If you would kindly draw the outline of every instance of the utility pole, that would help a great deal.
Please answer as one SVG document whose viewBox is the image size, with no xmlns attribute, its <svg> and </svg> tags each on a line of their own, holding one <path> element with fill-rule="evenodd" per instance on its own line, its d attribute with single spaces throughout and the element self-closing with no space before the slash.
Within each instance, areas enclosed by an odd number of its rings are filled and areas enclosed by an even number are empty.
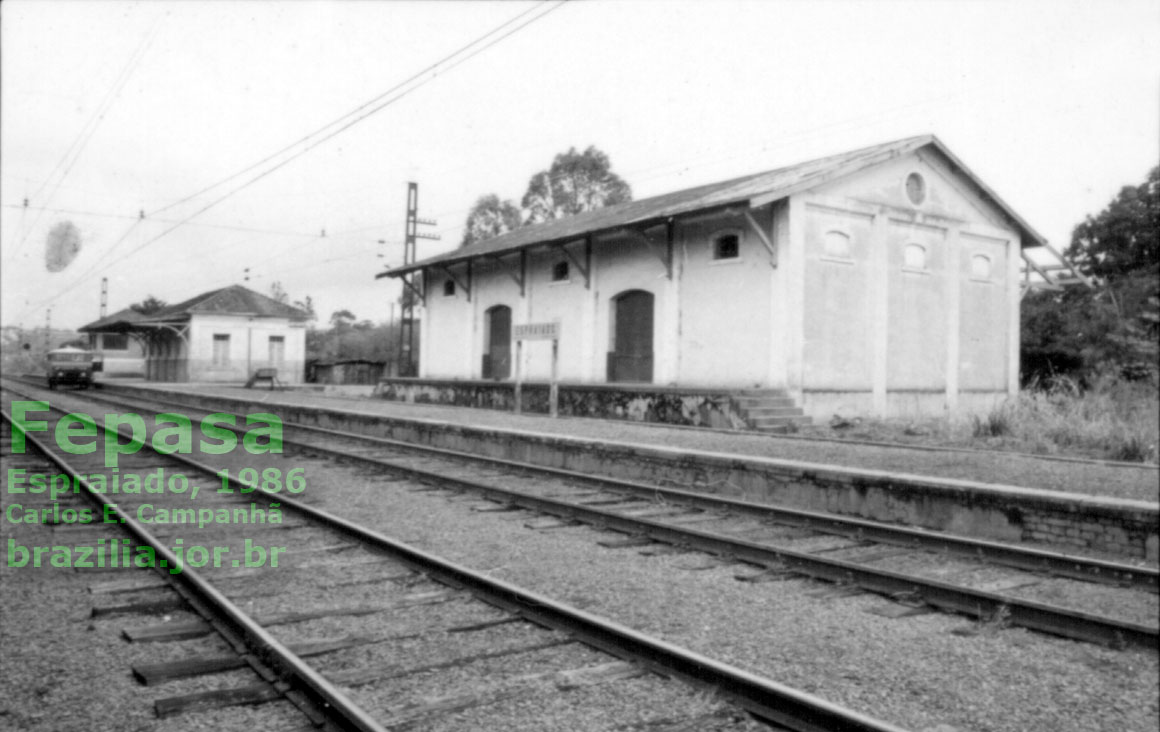
<svg viewBox="0 0 1160 732">
<path fill-rule="evenodd" d="M 52 309 L 50 307 L 46 309 L 46 321 L 44 341 L 45 341 L 45 354 L 51 349 L 50 342 L 51 344 L 51 315 Z"/>
<path fill-rule="evenodd" d="M 100 313 L 100 317 L 103 318 L 107 316 L 108 281 L 107 277 L 102 277 L 101 286 Z"/>
<path fill-rule="evenodd" d="M 418 376 L 417 359 L 414 353 L 414 305 L 416 285 L 416 277 L 414 273 L 409 273 L 403 276 L 404 284 L 399 335 L 399 376 Z M 408 266 L 416 261 L 416 244 L 418 239 L 439 240 L 439 235 L 418 234 L 418 225 L 435 226 L 436 221 L 418 218 L 418 183 L 408 181 L 407 206 L 404 246 L 404 266 Z"/>
</svg>

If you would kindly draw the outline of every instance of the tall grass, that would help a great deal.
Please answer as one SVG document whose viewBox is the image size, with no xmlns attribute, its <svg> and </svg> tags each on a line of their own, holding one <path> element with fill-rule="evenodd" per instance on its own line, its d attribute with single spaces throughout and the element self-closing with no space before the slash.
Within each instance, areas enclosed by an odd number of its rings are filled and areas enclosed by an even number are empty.
<svg viewBox="0 0 1160 732">
<path fill-rule="evenodd" d="M 972 418 L 972 437 L 987 442 L 999 438 L 1031 452 L 1059 453 L 1126 461 L 1157 462 L 1157 448 L 1160 443 L 1160 392 L 1154 384 L 1101 378 L 1084 391 L 1068 381 L 1057 381 L 1051 388 L 1024 391 L 991 410 L 986 416 Z"/>
<path fill-rule="evenodd" d="M 1160 391 L 1155 383 L 1125 381 L 1105 376 L 1083 389 L 1071 380 L 1057 378 L 1050 387 L 1028 389 L 996 406 L 986 413 L 955 418 L 931 417 L 912 419 L 866 419 L 859 428 L 842 434 L 847 438 L 896 441 L 913 444 L 945 445 L 1136 462 L 1157 462 L 1160 442 Z M 832 437 L 836 432 L 823 428 L 817 432 Z"/>
</svg>

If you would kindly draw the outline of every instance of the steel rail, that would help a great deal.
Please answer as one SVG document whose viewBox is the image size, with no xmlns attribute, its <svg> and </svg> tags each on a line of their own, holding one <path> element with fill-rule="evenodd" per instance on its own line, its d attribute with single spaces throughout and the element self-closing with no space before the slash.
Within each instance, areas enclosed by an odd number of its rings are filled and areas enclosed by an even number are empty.
<svg viewBox="0 0 1160 732">
<path fill-rule="evenodd" d="M 886 524 L 874 521 L 704 494 L 691 491 L 531 464 L 511 460 L 416 444 L 398 440 L 285 421 L 287 427 L 468 462 L 485 463 L 527 473 L 536 473 L 583 483 L 591 487 L 630 492 L 653 500 L 660 499 L 703 509 L 747 514 L 790 526 L 867 541 L 938 552 L 1033 572 L 1044 572 L 1058 576 L 1105 584 L 1128 585 L 1155 593 L 1160 592 L 1160 569 L 1059 553 L 1041 549 L 953 535 L 918 528 Z M 177 401 L 137 397 L 137 401 L 178 406 L 190 406 Z M 283 443 L 309 450 L 322 450 L 318 446 L 283 438 Z M 125 405 L 124 399 L 86 395 L 87 399 Z M 245 430 L 225 426 L 239 432 Z"/>
<path fill-rule="evenodd" d="M 1117 647 L 1127 645 L 1157 648 L 1160 643 L 1160 629 L 1031 601 L 865 566 L 855 563 L 718 535 L 686 527 L 679 527 L 644 518 L 627 517 L 608 510 L 541 497 L 372 457 L 330 448 L 310 446 L 311 450 L 388 469 L 423 482 L 453 486 L 458 490 L 472 491 L 500 502 L 563 518 L 686 547 L 772 569 L 781 569 L 832 582 L 856 586 L 864 590 L 893 597 L 901 596 L 918 599 L 931 606 L 985 620 L 1003 616 L 1009 624 L 1063 637 Z M 215 475 L 216 470 L 191 458 L 176 453 L 169 456 Z"/>
<path fill-rule="evenodd" d="M 403 543 L 285 495 L 271 495 L 252 485 L 255 491 L 248 495 L 270 501 L 276 498 L 281 505 L 388 554 L 443 584 L 469 590 L 483 601 L 542 625 L 569 633 L 587 645 L 696 686 L 711 686 L 720 695 L 756 716 L 799 732 L 901 732 L 905 730 L 659 639 L 506 582 L 492 578 Z M 282 662 L 281 655 L 306 667 L 289 675 L 289 680 L 317 682 L 321 687 L 334 688 L 190 569 L 189 582 L 208 598 L 237 614 L 248 635 L 267 639 L 272 661 Z M 159 555 L 175 563 L 178 559 L 129 516 L 123 517 L 135 535 L 154 546 Z M 213 475 L 216 468 L 178 453 L 164 455 Z M 29 435 L 28 439 L 64 469 L 64 463 Z M 80 477 L 91 496 L 109 502 Z M 88 421 L 108 433 L 128 435 Z M 369 726 L 350 729 L 383 729 L 368 719 Z M 330 702 L 347 700 L 334 689 L 335 698 Z M 5 412 L 5 419 L 23 432 Z"/>
<path fill-rule="evenodd" d="M 701 551 L 772 569 L 784 569 L 823 580 L 856 586 L 879 595 L 915 597 L 935 607 L 983 619 L 995 618 L 1004 613 L 1011 624 L 1063 637 L 1114 646 L 1130 645 L 1157 648 L 1160 641 L 1160 629 L 984 591 L 869 567 L 855 563 L 723 536 L 643 518 L 628 517 L 607 510 L 536 496 L 353 453 L 317 447 L 312 449 L 402 473 L 424 482 L 455 486 L 459 490 L 472 491 L 502 503 Z"/>
<path fill-rule="evenodd" d="M 166 573 L 160 567 L 182 567 L 180 560 L 161 542 L 132 517 L 98 491 L 72 466 L 37 438 L 32 436 L 5 411 L 0 410 L 4 420 L 22 433 L 26 442 L 38 450 L 51 462 L 83 486 L 88 496 L 102 507 L 102 515 L 118 517 L 118 523 L 142 544 L 152 548 L 158 561 L 156 568 L 220 632 L 262 678 L 307 714 L 315 725 L 329 721 L 338 729 L 362 732 L 387 732 L 384 728 L 308 664 L 287 648 L 194 570 L 186 566 L 176 573 Z"/>
<path fill-rule="evenodd" d="M 622 491 L 654 500 L 663 500 L 702 509 L 751 515 L 786 525 L 861 540 L 926 550 L 983 561 L 1018 569 L 1107 584 L 1134 586 L 1155 593 L 1160 591 L 1160 569 L 1071 555 L 903 526 L 699 493 L 691 491 L 589 474 L 439 448 L 420 446 L 395 440 L 293 423 L 288 423 L 291 428 L 319 432 L 471 462 L 482 462 L 525 473 L 537 473 L 571 481 L 582 482 L 590 487 Z M 310 450 L 325 449 L 309 443 L 302 443 L 284 438 L 283 442 Z"/>
</svg>

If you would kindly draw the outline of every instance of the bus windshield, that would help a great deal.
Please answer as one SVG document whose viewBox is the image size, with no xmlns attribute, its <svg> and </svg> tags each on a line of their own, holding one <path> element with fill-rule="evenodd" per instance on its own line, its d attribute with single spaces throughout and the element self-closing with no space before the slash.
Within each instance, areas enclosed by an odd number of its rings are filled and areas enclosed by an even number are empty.
<svg viewBox="0 0 1160 732">
<path fill-rule="evenodd" d="M 93 361 L 92 355 L 88 353 L 79 352 L 75 353 L 48 353 L 48 360 L 53 363 L 85 363 Z"/>
</svg>

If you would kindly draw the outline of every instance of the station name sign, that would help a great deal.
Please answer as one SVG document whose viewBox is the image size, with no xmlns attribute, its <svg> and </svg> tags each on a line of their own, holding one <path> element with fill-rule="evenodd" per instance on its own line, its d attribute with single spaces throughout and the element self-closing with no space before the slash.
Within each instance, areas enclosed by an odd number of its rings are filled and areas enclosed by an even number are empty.
<svg viewBox="0 0 1160 732">
<path fill-rule="evenodd" d="M 529 340 L 559 340 L 560 324 L 557 322 L 547 322 L 545 323 L 538 323 L 518 324 L 513 326 L 513 339 L 518 341 Z"/>
</svg>

